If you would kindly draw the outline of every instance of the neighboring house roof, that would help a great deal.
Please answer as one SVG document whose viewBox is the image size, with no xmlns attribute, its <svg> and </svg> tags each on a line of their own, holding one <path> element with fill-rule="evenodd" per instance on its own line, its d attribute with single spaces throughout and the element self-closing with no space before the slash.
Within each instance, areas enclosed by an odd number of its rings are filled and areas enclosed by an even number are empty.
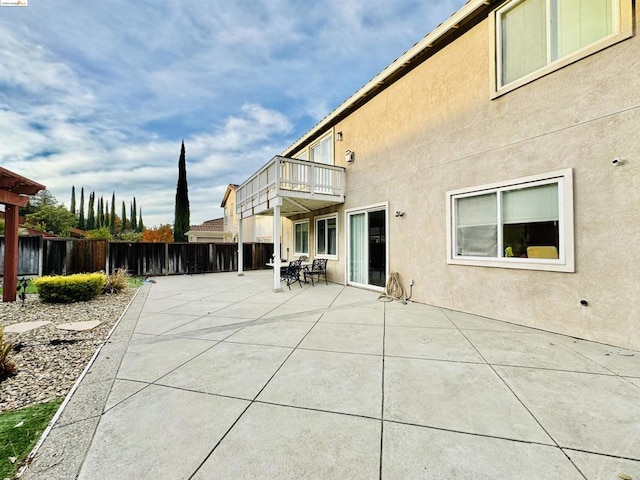
<svg viewBox="0 0 640 480">
<path fill-rule="evenodd" d="M 232 191 L 234 191 L 240 186 L 236 184 L 229 184 L 226 190 L 221 203 L 221 207 L 224 208 L 226 205 L 228 198 Z"/>
<path fill-rule="evenodd" d="M 218 219 L 210 220 L 200 225 L 191 225 L 189 231 L 190 232 L 223 232 L 224 228 L 223 219 L 222 218 Z"/>
<path fill-rule="evenodd" d="M 213 220 L 208 220 L 202 223 L 202 225 L 218 225 L 223 226 L 224 224 L 224 220 L 221 216 L 220 218 L 212 219 Z"/>
<path fill-rule="evenodd" d="M 56 235 L 46 232 L 31 228 L 32 227 L 27 227 L 23 225 L 19 225 L 18 230 L 19 231 L 19 235 L 34 236 L 51 237 L 56 237 Z"/>
<path fill-rule="evenodd" d="M 73 237 L 81 238 L 85 238 L 87 236 L 88 232 L 85 230 L 76 227 L 72 227 L 70 230 L 70 235 Z"/>
<path fill-rule="evenodd" d="M 378 94 L 401 78 L 447 45 L 451 43 L 487 16 L 489 11 L 502 1 L 500 0 L 468 0 L 466 4 L 433 30 L 406 52 L 395 60 L 381 72 L 340 105 L 294 143 L 282 152 L 281 156 L 289 157 L 313 141 L 333 126 L 361 107 Z"/>
</svg>

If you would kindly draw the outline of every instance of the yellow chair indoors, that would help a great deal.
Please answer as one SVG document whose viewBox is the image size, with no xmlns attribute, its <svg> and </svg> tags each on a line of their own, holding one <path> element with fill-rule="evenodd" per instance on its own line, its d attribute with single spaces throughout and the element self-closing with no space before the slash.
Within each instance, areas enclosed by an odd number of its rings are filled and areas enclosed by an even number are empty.
<svg viewBox="0 0 640 480">
<path fill-rule="evenodd" d="M 527 254 L 528 258 L 559 259 L 557 247 L 553 246 L 531 246 L 527 248 Z"/>
</svg>

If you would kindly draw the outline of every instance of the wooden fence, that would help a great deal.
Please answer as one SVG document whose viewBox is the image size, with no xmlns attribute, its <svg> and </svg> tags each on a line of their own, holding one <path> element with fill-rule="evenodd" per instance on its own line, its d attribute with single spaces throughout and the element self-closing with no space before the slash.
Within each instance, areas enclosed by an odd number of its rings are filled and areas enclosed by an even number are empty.
<svg viewBox="0 0 640 480">
<path fill-rule="evenodd" d="M 120 268 L 126 269 L 133 276 L 148 276 L 193 273 L 226 272 L 237 270 L 237 243 L 156 243 L 112 242 L 104 240 L 47 238 L 39 237 L 19 237 L 19 276 L 60 275 L 85 272 L 104 271 L 111 273 Z M 263 269 L 273 254 L 273 244 L 263 243 L 244 243 L 243 248 L 243 270 Z M 0 276 L 3 271 L 4 249 L 4 237 L 0 237 Z"/>
</svg>

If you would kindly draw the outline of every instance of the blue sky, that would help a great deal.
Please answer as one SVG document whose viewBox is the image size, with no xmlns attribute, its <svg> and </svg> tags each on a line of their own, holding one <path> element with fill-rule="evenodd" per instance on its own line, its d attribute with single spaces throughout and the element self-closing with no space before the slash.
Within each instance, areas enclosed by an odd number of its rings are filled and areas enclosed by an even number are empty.
<svg viewBox="0 0 640 480">
<path fill-rule="evenodd" d="M 116 192 L 116 213 L 135 196 L 147 226 L 173 223 L 180 141 L 185 140 L 191 219 L 193 225 L 222 215 L 220 203 L 228 183 L 240 183 L 267 161 L 278 154 L 464 4 L 464 0 L 325 0 L 213 1 L 187 2 L 176 0 L 95 0 L 91 2 L 30 0 L 27 7 L 0 7 L 0 165 L 46 185 L 59 201 L 69 205 L 72 184 L 79 193 L 81 186 L 110 202 L 112 191 Z"/>
</svg>

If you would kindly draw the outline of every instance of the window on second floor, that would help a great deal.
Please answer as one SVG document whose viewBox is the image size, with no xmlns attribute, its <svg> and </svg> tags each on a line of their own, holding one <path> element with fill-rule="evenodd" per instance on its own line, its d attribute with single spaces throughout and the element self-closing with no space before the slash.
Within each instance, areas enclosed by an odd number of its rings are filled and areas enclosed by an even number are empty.
<svg viewBox="0 0 640 480">
<path fill-rule="evenodd" d="M 537 78 L 536 73 L 541 75 L 585 56 L 631 35 L 631 30 L 624 35 L 618 35 L 624 30 L 628 30 L 630 11 L 629 0 L 513 0 L 495 12 L 496 54 L 496 71 L 497 91 L 514 83 L 521 84 L 519 80 L 531 77 Z"/>
<path fill-rule="evenodd" d="M 324 137 L 319 141 L 311 146 L 309 150 L 310 154 L 310 160 L 314 162 L 332 165 L 333 163 L 333 136 L 330 134 Z"/>
</svg>

